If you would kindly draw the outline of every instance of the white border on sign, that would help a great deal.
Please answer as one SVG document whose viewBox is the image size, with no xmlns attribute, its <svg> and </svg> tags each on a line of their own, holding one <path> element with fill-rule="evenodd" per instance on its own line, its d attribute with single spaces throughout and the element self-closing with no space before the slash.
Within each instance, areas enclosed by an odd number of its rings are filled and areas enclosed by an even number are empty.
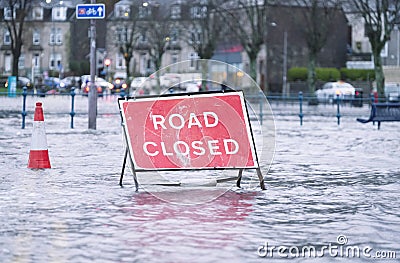
<svg viewBox="0 0 400 263">
<path fill-rule="evenodd" d="M 139 172 L 150 171 L 160 171 L 183 170 L 210 170 L 217 169 L 221 170 L 228 169 L 254 169 L 259 168 L 259 165 L 257 153 L 255 149 L 255 144 L 253 135 L 249 120 L 249 117 L 244 97 L 243 91 L 228 91 L 230 92 L 197 93 L 184 93 L 176 95 L 165 95 L 146 97 L 139 97 L 123 99 L 118 100 L 120 110 L 123 121 L 125 138 L 133 164 L 135 165 L 134 170 Z M 235 167 L 217 167 L 213 168 L 209 167 L 197 168 L 191 168 L 185 167 L 179 168 L 156 168 L 152 169 L 139 167 L 138 166 L 135 160 L 133 151 L 131 143 L 131 138 L 127 130 L 126 123 L 126 117 L 123 107 L 124 103 L 131 103 L 137 100 L 144 101 L 151 101 L 166 100 L 177 99 L 194 97 L 198 98 L 205 97 L 227 96 L 229 95 L 239 95 L 247 133 L 248 139 L 249 144 L 252 155 L 253 166 Z"/>
</svg>

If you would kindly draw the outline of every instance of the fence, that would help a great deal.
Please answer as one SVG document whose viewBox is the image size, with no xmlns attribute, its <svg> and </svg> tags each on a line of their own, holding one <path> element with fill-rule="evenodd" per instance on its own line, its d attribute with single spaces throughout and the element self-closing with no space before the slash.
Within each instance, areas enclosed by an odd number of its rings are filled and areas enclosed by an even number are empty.
<svg viewBox="0 0 400 263">
<path fill-rule="evenodd" d="M 342 115 L 342 109 L 355 107 L 359 108 L 366 105 L 369 107 L 371 103 L 378 102 L 377 98 L 355 98 L 350 100 L 342 101 L 339 96 L 333 101 L 334 103 L 327 101 L 315 103 L 317 98 L 299 92 L 298 96 L 283 96 L 279 94 L 271 95 L 266 97 L 271 107 L 279 107 L 283 106 L 284 110 L 291 108 L 292 112 L 288 114 L 293 114 L 293 110 L 295 110 L 298 117 L 300 125 L 303 125 L 304 118 L 311 113 L 305 113 L 304 107 L 311 107 L 316 104 L 320 107 L 334 107 L 337 123 L 339 126 Z M 29 94 L 25 88 L 22 93 L 17 93 L 15 99 L 22 97 L 22 109 L 21 113 L 22 119 L 22 129 L 25 129 L 25 119 L 28 114 L 27 107 L 27 97 L 33 96 L 58 98 L 63 97 L 65 98 L 70 97 L 68 113 L 66 110 L 65 99 L 63 103 L 55 102 L 55 103 L 60 105 L 61 109 L 58 109 L 58 113 L 70 115 L 70 128 L 74 129 L 74 117 L 78 114 L 83 115 L 87 114 L 83 107 L 87 99 L 83 96 L 79 96 L 81 101 L 78 112 L 76 110 L 76 96 L 81 94 L 76 94 L 74 90 L 69 93 L 64 94 L 38 95 Z M 265 95 L 261 92 L 256 95 L 246 96 L 247 101 L 252 104 L 253 113 L 262 124 L 264 117 L 268 114 L 265 104 Z M 104 94 L 103 99 L 109 101 L 110 106 L 107 113 L 103 112 L 105 114 L 119 114 L 116 99 L 119 97 L 123 97 L 123 94 L 117 95 Z M 329 109 L 330 115 L 333 110 Z M 83 99 L 85 102 L 81 103 Z"/>
</svg>

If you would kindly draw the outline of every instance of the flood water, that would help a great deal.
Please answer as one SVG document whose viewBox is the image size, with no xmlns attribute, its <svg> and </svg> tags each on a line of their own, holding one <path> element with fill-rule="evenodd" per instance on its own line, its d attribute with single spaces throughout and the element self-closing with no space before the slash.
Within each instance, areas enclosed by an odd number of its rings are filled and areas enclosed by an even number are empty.
<svg viewBox="0 0 400 263">
<path fill-rule="evenodd" d="M 302 262 L 306 259 L 311 262 L 367 262 L 380 257 L 379 262 L 398 262 L 400 255 L 400 156 L 400 123 L 383 123 L 380 130 L 371 124 L 362 124 L 355 121 L 356 117 L 368 117 L 369 107 L 344 109 L 340 126 L 336 125 L 335 108 L 327 106 L 305 108 L 304 124 L 300 126 L 296 105 L 272 104 L 276 128 L 276 146 L 274 159 L 268 174 L 268 164 L 261 159 L 267 190 L 262 191 L 249 182 L 257 177 L 254 171 L 245 171 L 242 189 L 234 187 L 234 181 L 219 187 L 169 187 L 158 189 L 156 195 L 148 191 L 152 186 L 142 187 L 136 193 L 131 174 L 127 171 L 122 189 L 118 184 L 124 153 L 124 146 L 116 99 L 99 99 L 99 113 L 96 130 L 87 130 L 87 98 L 77 98 L 75 128 L 70 130 L 69 106 L 70 100 L 66 98 L 43 98 L 48 146 L 52 168 L 47 170 L 29 170 L 27 166 L 32 130 L 34 101 L 41 99 L 28 98 L 28 115 L 25 129 L 21 129 L 20 98 L 0 98 L 0 117 L 0 262 L 268 262 L 272 260 L 279 262 Z M 301 256 L 301 250 L 316 248 L 316 256 Z M 170 200 L 198 200 L 193 204 L 176 203 Z M 355 250 L 361 251 L 358 257 Z"/>
</svg>

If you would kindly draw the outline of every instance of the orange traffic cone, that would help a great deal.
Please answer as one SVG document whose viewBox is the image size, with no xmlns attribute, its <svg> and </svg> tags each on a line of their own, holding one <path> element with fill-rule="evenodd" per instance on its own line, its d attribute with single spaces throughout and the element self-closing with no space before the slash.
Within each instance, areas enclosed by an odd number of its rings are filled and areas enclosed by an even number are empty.
<svg viewBox="0 0 400 263">
<path fill-rule="evenodd" d="M 29 155 L 28 168 L 35 169 L 51 168 L 48 152 L 46 136 L 44 119 L 42 103 L 37 101 L 34 115 L 33 132 L 32 136 L 30 153 Z"/>
</svg>

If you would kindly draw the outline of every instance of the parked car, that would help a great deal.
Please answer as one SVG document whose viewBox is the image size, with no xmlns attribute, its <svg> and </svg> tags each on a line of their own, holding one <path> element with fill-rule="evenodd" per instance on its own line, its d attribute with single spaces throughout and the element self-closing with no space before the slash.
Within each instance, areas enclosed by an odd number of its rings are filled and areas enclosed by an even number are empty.
<svg viewBox="0 0 400 263">
<path fill-rule="evenodd" d="M 189 82 L 183 83 L 183 85 L 186 89 L 186 92 L 190 93 L 191 92 L 199 92 L 201 88 L 202 82 L 200 81 L 193 81 Z"/>
<path fill-rule="evenodd" d="M 113 80 L 113 86 L 111 90 L 111 92 L 112 94 L 117 93 L 124 92 L 127 88 L 128 87 L 125 79 L 121 78 L 117 78 Z"/>
<path fill-rule="evenodd" d="M 146 81 L 147 77 L 137 77 L 133 79 L 130 85 L 131 89 L 134 90 L 141 87 L 144 82 Z"/>
<path fill-rule="evenodd" d="M 79 87 L 80 79 L 80 77 L 78 76 L 69 76 L 60 80 L 59 88 L 60 92 L 66 91 L 70 91 L 70 88 L 73 87 L 73 86 L 81 88 L 82 87 Z"/>
<path fill-rule="evenodd" d="M 60 79 L 56 77 L 47 77 L 49 78 L 45 78 L 43 82 L 45 86 L 49 87 L 47 88 L 50 89 L 58 89 L 58 88 L 60 84 Z"/>
<path fill-rule="evenodd" d="M 29 90 L 32 86 L 32 83 L 30 79 L 26 77 L 20 76 L 18 78 L 18 86 L 21 87 L 27 87 Z"/>
<path fill-rule="evenodd" d="M 97 90 L 97 92 L 99 96 L 103 96 L 103 94 L 105 91 L 112 90 L 113 86 L 114 85 L 101 78 L 96 76 L 95 79 L 95 83 Z M 82 77 L 81 75 L 82 84 L 81 91 L 82 89 L 82 94 L 87 96 L 89 92 L 91 84 L 90 79 L 90 75 L 83 75 Z"/>
<path fill-rule="evenodd" d="M 90 82 L 85 86 L 83 87 L 82 91 L 82 95 L 87 96 L 88 96 L 90 89 Z M 97 85 L 96 86 L 97 91 L 98 95 L 98 96 L 102 97 L 103 95 L 103 88 L 101 86 Z"/>
<path fill-rule="evenodd" d="M 355 93 L 355 88 L 350 84 L 342 81 L 338 81 L 336 82 L 328 82 L 323 85 L 321 89 L 320 89 L 315 92 L 318 100 L 320 102 L 327 102 L 332 103 L 336 101 L 337 97 L 338 94 L 340 99 L 344 101 L 351 101 L 354 99 Z"/>
<path fill-rule="evenodd" d="M 17 82 L 17 86 L 20 88 L 27 87 L 28 90 L 32 88 L 32 83 L 30 79 L 26 77 L 20 76 L 19 75 Z M 4 85 L 7 89 L 8 85 L 8 79 L 7 78 Z"/>
<path fill-rule="evenodd" d="M 175 88 L 179 88 L 180 78 L 179 74 L 169 73 L 167 73 L 160 77 L 160 84 L 162 88 L 168 88 L 174 86 Z"/>
<path fill-rule="evenodd" d="M 392 102 L 399 102 L 400 100 L 400 84 L 398 83 L 385 83 L 384 92 L 387 101 Z"/>
</svg>

